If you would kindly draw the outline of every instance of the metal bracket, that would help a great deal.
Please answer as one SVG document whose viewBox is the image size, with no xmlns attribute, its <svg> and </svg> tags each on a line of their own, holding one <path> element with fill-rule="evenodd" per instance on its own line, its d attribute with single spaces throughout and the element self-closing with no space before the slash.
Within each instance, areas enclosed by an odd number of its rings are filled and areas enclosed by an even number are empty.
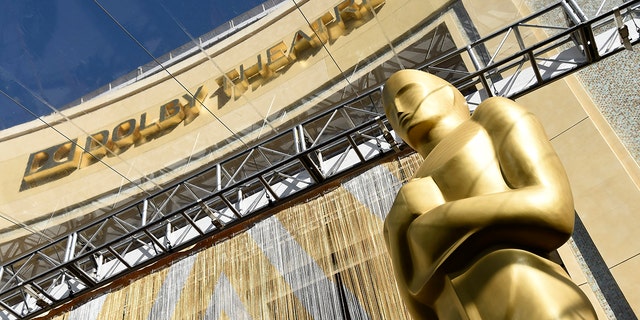
<svg viewBox="0 0 640 320">
<path fill-rule="evenodd" d="M 621 42 L 627 50 L 631 51 L 633 50 L 630 38 L 629 37 L 630 33 L 629 32 L 628 26 L 624 23 L 621 15 L 620 10 L 615 10 L 614 15 L 617 27 L 618 33 L 620 37 Z"/>
</svg>

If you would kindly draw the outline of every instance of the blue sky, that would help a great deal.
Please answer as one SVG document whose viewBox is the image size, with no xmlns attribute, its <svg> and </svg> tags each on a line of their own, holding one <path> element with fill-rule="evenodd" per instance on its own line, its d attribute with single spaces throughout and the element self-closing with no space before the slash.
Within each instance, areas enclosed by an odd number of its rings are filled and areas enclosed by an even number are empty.
<svg viewBox="0 0 640 320">
<path fill-rule="evenodd" d="M 101 5 L 157 58 L 191 40 L 173 20 L 179 20 L 190 34 L 196 37 L 205 33 L 258 5 L 265 0 L 209 0 L 100 0 L 96 2 L 87 0 L 28 0 L 22 1 L 0 0 L 0 89 L 38 115 L 52 114 L 52 110 L 38 99 L 43 99 L 54 107 L 59 108 L 152 61 L 151 57 L 121 30 L 97 3 Z M 4 95 L 0 94 L 0 130 L 34 119 L 30 114 Z"/>
</svg>

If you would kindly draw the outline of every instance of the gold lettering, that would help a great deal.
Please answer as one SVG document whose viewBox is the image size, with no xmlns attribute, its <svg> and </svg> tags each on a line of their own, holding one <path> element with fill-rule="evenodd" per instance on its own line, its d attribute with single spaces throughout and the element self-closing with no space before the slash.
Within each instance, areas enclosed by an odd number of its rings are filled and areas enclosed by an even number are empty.
<svg viewBox="0 0 640 320">
<path fill-rule="evenodd" d="M 280 42 L 273 46 L 267 50 L 267 67 L 273 72 L 277 71 L 290 63 L 290 59 L 288 57 L 285 53 L 287 50 L 286 46 L 282 40 Z"/>
<path fill-rule="evenodd" d="M 96 162 L 110 150 L 121 152 L 135 143 L 142 144 L 171 131 L 183 120 L 186 126 L 199 115 L 202 102 L 207 93 L 205 88 L 201 85 L 193 96 L 187 94 L 181 97 L 187 102 L 183 105 L 177 98 L 161 106 L 158 121 L 147 125 L 147 113 L 141 114 L 138 128 L 135 119 L 130 119 L 121 123 L 113 129 L 111 139 L 109 139 L 109 131 L 104 130 L 87 137 L 84 154 L 76 148 L 76 139 L 70 142 L 51 147 L 30 155 L 21 190 L 27 189 L 68 174 L 80 167 L 84 167 Z M 254 83 L 260 85 L 260 79 L 266 80 L 285 67 L 298 59 L 301 53 L 310 48 L 317 48 L 343 35 L 348 28 L 357 28 L 370 19 L 371 15 L 366 15 L 367 11 L 377 10 L 387 1 L 383 0 L 361 0 L 359 5 L 353 0 L 345 0 L 312 22 L 309 27 L 312 34 L 300 30 L 296 31 L 288 51 L 284 42 L 280 41 L 266 50 L 266 64 L 262 58 L 262 54 L 256 55 L 256 63 L 247 68 L 242 64 L 215 80 L 226 96 L 238 98 Z M 350 20 L 364 20 L 356 23 L 344 24 Z"/>
<path fill-rule="evenodd" d="M 335 6 L 333 10 L 334 10 L 334 17 L 333 21 L 327 26 L 331 29 L 335 28 L 340 30 L 336 33 L 335 39 L 336 38 L 340 36 L 341 36 L 346 28 L 346 25 L 344 24 L 344 20 L 342 19 L 340 14 L 340 10 L 338 6 Z"/>
<path fill-rule="evenodd" d="M 118 125 L 113 129 L 112 134 L 111 141 L 113 144 L 112 148 L 113 154 L 110 153 L 109 156 L 114 156 L 126 150 L 135 143 L 136 137 L 135 133 L 136 129 L 136 119 L 129 119 L 124 121 Z"/>
<path fill-rule="evenodd" d="M 311 39 L 306 33 L 301 30 L 299 30 L 294 34 L 292 42 L 290 47 L 289 54 L 292 60 L 298 59 L 298 54 L 309 48 L 311 45 Z"/>
<path fill-rule="evenodd" d="M 329 23 L 334 19 L 329 13 L 325 13 L 323 16 L 314 21 L 311 25 L 311 29 L 313 30 L 314 34 L 313 40 L 311 44 L 314 47 L 319 47 L 328 42 L 329 38 L 329 32 L 326 26 Z"/>
<path fill-rule="evenodd" d="M 335 6 L 333 10 L 334 12 L 334 19 L 330 26 L 331 27 L 335 27 L 337 26 L 340 31 L 344 31 L 347 27 L 344 22 L 354 18 L 359 19 L 361 16 L 358 11 L 358 7 L 353 0 L 346 0 L 341 3 Z M 339 32 L 336 36 L 341 36 L 343 32 Z"/>
<path fill-rule="evenodd" d="M 31 154 L 28 161 L 20 191 L 28 189 L 44 183 L 67 175 L 76 170 L 78 166 L 79 158 L 81 152 L 77 147 L 77 139 L 53 146 L 48 148 Z"/>
<path fill-rule="evenodd" d="M 251 83 L 255 81 L 258 75 L 259 76 L 266 77 L 269 73 L 266 67 L 263 63 L 262 61 L 261 54 L 258 54 L 256 58 L 257 60 L 256 64 L 255 64 L 244 70 L 245 76 L 248 80 L 250 84 Z"/>
<path fill-rule="evenodd" d="M 140 115 L 140 122 L 138 127 L 136 131 L 136 144 L 138 145 L 143 144 L 155 138 L 155 136 L 159 131 L 159 127 L 156 122 L 150 123 L 152 124 L 147 125 L 147 114 L 146 112 Z"/>
<path fill-rule="evenodd" d="M 238 71 L 234 69 L 226 73 L 221 77 L 219 77 L 216 81 L 223 89 L 223 91 L 227 97 L 231 97 L 234 95 L 235 87 L 234 79 L 240 78 L 239 77 L 239 73 Z"/>
<path fill-rule="evenodd" d="M 250 81 L 255 81 L 255 76 L 264 72 L 265 68 L 263 67 L 260 54 L 258 56 L 258 62 L 245 71 L 244 64 L 239 65 L 239 70 L 234 69 L 228 72 L 223 76 L 216 79 L 217 84 L 222 87 L 224 92 L 227 97 L 239 98 L 248 88 Z"/>
<path fill-rule="evenodd" d="M 200 106 L 203 102 L 203 101 L 206 96 L 207 92 L 205 86 L 200 86 L 193 95 L 194 96 L 187 94 L 183 95 L 183 99 L 184 99 L 188 102 L 182 105 L 184 116 L 184 124 L 187 125 L 193 121 L 200 113 Z"/>
<path fill-rule="evenodd" d="M 180 123 L 184 118 L 184 113 L 181 107 L 180 103 L 178 99 L 175 99 L 171 101 L 160 107 L 160 119 L 158 124 L 161 131 L 172 129 Z"/>
<path fill-rule="evenodd" d="M 112 141 L 116 143 L 120 142 L 132 136 L 135 131 L 136 123 L 135 119 L 128 119 L 117 126 L 113 129 L 112 136 Z"/>
<path fill-rule="evenodd" d="M 169 132 L 184 120 L 186 126 L 199 115 L 201 105 L 208 94 L 204 85 L 199 87 L 193 95 L 183 95 L 182 99 L 187 101 L 182 105 L 179 99 L 175 99 L 161 106 L 158 121 L 147 124 L 147 113 L 141 113 L 138 126 L 134 118 L 121 122 L 110 131 L 104 130 L 89 135 L 85 140 L 84 149 L 77 147 L 77 139 L 30 154 L 20 190 L 22 191 L 60 178 L 70 174 L 77 169 L 86 167 L 99 161 L 106 156 L 114 156 L 125 151 L 135 144 L 143 144 L 159 136 Z"/>
<path fill-rule="evenodd" d="M 371 19 L 371 15 L 365 14 L 370 10 L 377 10 L 384 4 L 386 0 L 361 0 L 359 5 L 353 0 L 344 0 L 333 8 L 332 11 L 327 12 L 309 24 L 311 33 L 299 29 L 294 34 L 288 52 L 283 40 L 266 50 L 266 66 L 262 62 L 261 55 L 257 54 L 257 63 L 245 69 L 244 64 L 240 64 L 237 69 L 231 70 L 215 80 L 226 96 L 237 98 L 246 92 L 249 86 L 258 81 L 260 75 L 262 79 L 268 79 L 283 68 L 300 58 L 302 53 L 310 48 L 318 48 L 327 43 L 334 40 L 343 35 L 348 28 L 356 28 Z M 365 20 L 351 23 L 347 26 L 345 23 L 352 20 Z"/>
<path fill-rule="evenodd" d="M 338 11 L 341 18 L 345 20 L 358 20 L 362 18 L 362 14 L 360 11 L 360 6 L 354 2 L 356 0 L 345 0 L 344 2 L 338 5 L 339 10 Z"/>
<path fill-rule="evenodd" d="M 85 145 L 84 150 L 79 167 L 83 168 L 96 162 L 103 158 L 107 153 L 108 149 L 110 149 L 109 136 L 109 130 L 103 130 L 87 137 Z"/>
<path fill-rule="evenodd" d="M 386 0 L 361 0 L 359 5 L 353 0 L 345 0 L 309 24 L 311 33 L 299 29 L 294 34 L 288 52 L 285 43 L 281 41 L 266 50 L 266 65 L 262 63 L 261 55 L 257 54 L 257 63 L 245 69 L 244 63 L 215 80 L 227 97 L 236 99 L 247 91 L 250 85 L 258 82 L 259 76 L 266 80 L 286 66 L 299 59 L 302 53 L 310 48 L 318 48 L 327 43 L 334 40 L 343 35 L 348 28 L 356 28 L 370 20 L 372 16 L 366 13 L 370 11 L 377 10 L 384 4 Z M 363 20 L 347 24 L 350 20 Z M 253 89 L 260 85 L 258 83 Z"/>
<path fill-rule="evenodd" d="M 249 84 L 245 73 L 244 65 L 242 63 L 240 66 L 238 81 L 236 84 L 236 88 L 239 87 L 242 91 L 240 94 L 240 95 L 247 89 Z"/>
</svg>

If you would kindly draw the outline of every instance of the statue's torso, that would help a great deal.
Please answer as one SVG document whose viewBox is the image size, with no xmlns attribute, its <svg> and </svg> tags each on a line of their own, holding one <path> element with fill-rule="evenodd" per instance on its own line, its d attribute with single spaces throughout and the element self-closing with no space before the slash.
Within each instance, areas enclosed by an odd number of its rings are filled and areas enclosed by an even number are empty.
<svg viewBox="0 0 640 320">
<path fill-rule="evenodd" d="M 459 129 L 444 140 L 427 157 L 412 179 L 401 189 L 403 193 L 419 194 L 422 196 L 405 196 L 406 208 L 414 213 L 423 213 L 436 206 L 448 201 L 456 200 L 480 195 L 505 191 L 509 189 L 502 175 L 496 153 L 491 138 L 485 129 L 475 121 L 471 120 L 461 125 Z"/>
</svg>

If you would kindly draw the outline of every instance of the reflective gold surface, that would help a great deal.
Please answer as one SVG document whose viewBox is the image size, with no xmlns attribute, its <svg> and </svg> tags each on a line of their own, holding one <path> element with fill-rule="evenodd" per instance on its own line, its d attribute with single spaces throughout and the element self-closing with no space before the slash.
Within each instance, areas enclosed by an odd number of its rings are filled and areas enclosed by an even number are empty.
<svg viewBox="0 0 640 320">
<path fill-rule="evenodd" d="M 564 243 L 572 233 L 574 216 L 573 201 L 566 174 L 542 127 L 535 117 L 513 101 L 499 97 L 486 99 L 470 117 L 465 99 L 457 89 L 438 77 L 417 70 L 402 70 L 390 77 L 383 90 L 385 110 L 390 122 L 399 136 L 424 157 L 424 161 L 409 182 L 401 188 L 385 222 L 384 234 L 393 263 L 399 290 L 414 318 L 479 319 L 595 318 L 595 313 L 584 295 L 559 266 L 543 258 Z"/>
</svg>

